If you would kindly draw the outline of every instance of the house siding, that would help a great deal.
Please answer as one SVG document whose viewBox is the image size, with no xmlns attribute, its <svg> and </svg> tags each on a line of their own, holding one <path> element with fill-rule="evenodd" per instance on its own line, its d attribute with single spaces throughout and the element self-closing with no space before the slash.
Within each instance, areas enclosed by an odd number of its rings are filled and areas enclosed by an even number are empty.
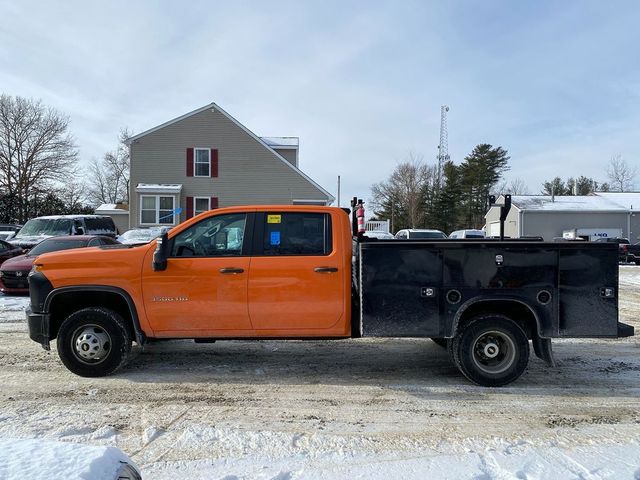
<svg viewBox="0 0 640 480">
<path fill-rule="evenodd" d="M 292 165 L 297 167 L 297 150 L 293 149 L 281 149 L 275 148 L 274 150 L 284 158 Z"/>
<path fill-rule="evenodd" d="M 218 197 L 219 207 L 248 204 L 291 204 L 293 199 L 328 199 L 327 195 L 295 171 L 261 143 L 220 112 L 207 109 L 147 134 L 133 141 L 130 146 L 131 161 L 130 224 L 132 228 L 140 224 L 139 195 L 135 190 L 138 183 L 175 183 L 183 186 L 176 208 L 181 207 L 180 221 L 186 220 L 186 196 Z M 188 147 L 214 148 L 219 151 L 218 178 L 188 177 L 186 173 L 186 151 Z"/>
</svg>

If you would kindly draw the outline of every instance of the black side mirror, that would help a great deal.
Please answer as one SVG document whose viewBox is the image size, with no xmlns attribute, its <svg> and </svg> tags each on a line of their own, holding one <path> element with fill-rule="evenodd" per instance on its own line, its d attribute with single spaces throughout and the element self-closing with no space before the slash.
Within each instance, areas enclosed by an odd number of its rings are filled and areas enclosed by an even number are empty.
<svg viewBox="0 0 640 480">
<path fill-rule="evenodd" d="M 163 232 L 157 239 L 156 249 L 153 255 L 153 271 L 162 271 L 166 270 L 167 266 L 168 251 L 169 247 L 168 234 L 167 232 Z"/>
</svg>

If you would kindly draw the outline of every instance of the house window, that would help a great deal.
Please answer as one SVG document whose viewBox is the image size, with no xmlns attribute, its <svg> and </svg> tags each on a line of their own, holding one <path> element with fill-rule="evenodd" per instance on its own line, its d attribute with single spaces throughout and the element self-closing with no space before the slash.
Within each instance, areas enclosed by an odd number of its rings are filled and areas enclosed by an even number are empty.
<svg viewBox="0 0 640 480">
<path fill-rule="evenodd" d="M 210 153 L 210 149 L 196 148 L 194 151 L 194 171 L 196 177 L 210 177 L 211 160 Z"/>
<path fill-rule="evenodd" d="M 210 198 L 208 197 L 194 197 L 194 216 L 195 216 L 206 211 L 210 210 Z"/>
<path fill-rule="evenodd" d="M 175 197 L 171 196 L 149 195 L 142 195 L 140 204 L 141 206 L 141 211 L 140 224 L 151 224 L 174 225 L 175 223 L 174 217 L 175 203 Z"/>
</svg>

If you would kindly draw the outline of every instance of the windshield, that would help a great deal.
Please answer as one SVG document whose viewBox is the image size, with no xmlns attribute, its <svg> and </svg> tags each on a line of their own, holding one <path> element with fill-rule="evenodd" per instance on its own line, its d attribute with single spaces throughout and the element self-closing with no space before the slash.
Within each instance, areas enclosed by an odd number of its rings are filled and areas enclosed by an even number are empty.
<svg viewBox="0 0 640 480">
<path fill-rule="evenodd" d="M 53 236 L 60 235 L 66 235 L 71 233 L 72 222 L 71 219 L 65 218 L 48 219 L 44 218 L 37 218 L 28 221 L 22 228 L 18 234 L 20 236 L 30 236 L 49 235 Z"/>
<path fill-rule="evenodd" d="M 62 240 L 53 238 L 42 241 L 28 252 L 27 256 L 32 257 L 50 252 L 83 247 L 87 246 L 88 241 L 80 239 L 68 239 Z"/>
<path fill-rule="evenodd" d="M 409 238 L 416 239 L 423 239 L 446 238 L 443 232 L 409 232 Z"/>
</svg>

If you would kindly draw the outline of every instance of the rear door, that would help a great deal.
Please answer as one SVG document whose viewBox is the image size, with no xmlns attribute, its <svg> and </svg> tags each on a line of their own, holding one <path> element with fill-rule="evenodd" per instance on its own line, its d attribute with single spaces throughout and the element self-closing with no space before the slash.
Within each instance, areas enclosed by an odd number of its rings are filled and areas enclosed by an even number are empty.
<svg viewBox="0 0 640 480">
<path fill-rule="evenodd" d="M 249 313 L 252 325 L 263 334 L 277 336 L 294 336 L 330 328 L 339 322 L 344 312 L 344 276 L 349 274 L 343 270 L 343 262 L 336 244 L 338 240 L 332 233 L 330 214 L 304 211 L 257 212 L 253 253 L 249 277 Z"/>
</svg>

